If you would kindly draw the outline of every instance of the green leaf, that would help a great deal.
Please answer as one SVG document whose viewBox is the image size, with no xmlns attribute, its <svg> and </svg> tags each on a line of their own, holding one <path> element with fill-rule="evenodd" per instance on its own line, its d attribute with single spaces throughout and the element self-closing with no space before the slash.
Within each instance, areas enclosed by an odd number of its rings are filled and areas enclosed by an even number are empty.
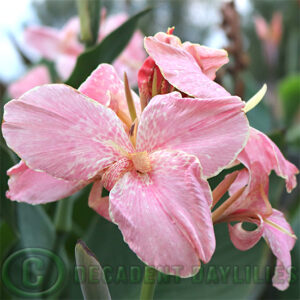
<svg viewBox="0 0 300 300">
<path fill-rule="evenodd" d="M 21 242 L 21 246 L 24 248 L 33 248 L 31 247 L 45 248 L 50 250 L 52 249 L 55 235 L 55 230 L 53 225 L 47 214 L 45 212 L 42 206 L 35 206 L 23 203 L 19 203 L 17 206 L 17 214 L 18 226 L 20 234 Z"/>
<path fill-rule="evenodd" d="M 280 82 L 279 89 L 279 95 L 283 109 L 285 121 L 288 126 L 292 123 L 297 114 L 299 114 L 300 104 L 300 75 L 294 75 L 286 78 L 282 81 Z"/>
<path fill-rule="evenodd" d="M 290 128 L 289 128 L 286 134 L 286 137 L 287 143 L 291 144 L 294 147 L 299 151 L 300 149 L 300 124 L 297 124 Z"/>
<path fill-rule="evenodd" d="M 107 300 L 111 299 L 108 287 L 107 286 L 104 273 L 96 257 L 88 247 L 82 241 L 78 241 L 75 247 L 75 253 L 77 269 L 78 274 L 80 282 L 82 293 L 85 300 L 94 299 L 102 299 Z"/>
<path fill-rule="evenodd" d="M 138 13 L 129 19 L 118 28 L 108 35 L 101 43 L 90 49 L 81 54 L 78 58 L 74 69 L 70 77 L 65 83 L 77 89 L 81 84 L 99 64 L 104 63 L 112 63 L 115 58 L 120 54 L 125 47 L 129 41 L 136 28 L 138 20 L 148 12 L 151 10 L 149 8 Z"/>
<path fill-rule="evenodd" d="M 95 45 L 97 41 L 100 21 L 100 17 L 101 5 L 100 0 L 77 0 L 78 11 L 80 20 L 80 37 L 82 41 L 87 47 Z"/>
<path fill-rule="evenodd" d="M 14 246 L 17 241 L 18 238 L 17 235 L 12 227 L 6 222 L 1 222 L 0 227 L 0 246 L 1 244 L 0 251 L 0 261 L 1 263 L 3 259 L 11 248 Z"/>
</svg>

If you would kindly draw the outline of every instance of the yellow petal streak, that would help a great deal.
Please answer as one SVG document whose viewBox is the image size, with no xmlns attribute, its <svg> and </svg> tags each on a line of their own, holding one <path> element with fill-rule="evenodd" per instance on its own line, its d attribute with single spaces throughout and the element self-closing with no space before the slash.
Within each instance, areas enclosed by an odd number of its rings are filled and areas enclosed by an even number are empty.
<svg viewBox="0 0 300 300">
<path fill-rule="evenodd" d="M 284 233 L 295 239 L 297 239 L 297 237 L 293 234 L 284 228 L 273 222 L 267 219 L 264 219 L 264 222 L 275 228 Z"/>
</svg>

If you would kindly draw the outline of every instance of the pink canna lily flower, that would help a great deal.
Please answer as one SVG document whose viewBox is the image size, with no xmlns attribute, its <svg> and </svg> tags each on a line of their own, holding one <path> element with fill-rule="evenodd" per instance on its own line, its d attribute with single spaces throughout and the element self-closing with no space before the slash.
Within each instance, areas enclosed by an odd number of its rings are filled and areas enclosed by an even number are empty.
<svg viewBox="0 0 300 300">
<path fill-rule="evenodd" d="M 294 246 L 296 238 L 291 227 L 287 222 L 282 212 L 272 208 L 267 196 L 269 188 L 269 174 L 273 169 L 278 176 L 285 178 L 287 191 L 289 192 L 297 185 L 295 174 L 298 174 L 298 169 L 284 158 L 277 146 L 266 136 L 257 130 L 251 128 L 251 133 L 247 144 L 243 151 L 238 155 L 238 160 L 247 167 L 243 169 L 227 176 L 224 181 L 234 181 L 229 190 L 232 199 L 231 203 L 225 202 L 213 213 L 213 218 L 215 222 L 231 222 L 236 221 L 240 222 L 232 226 L 229 224 L 229 231 L 231 240 L 236 247 L 241 250 L 247 250 L 254 246 L 262 237 L 266 240 L 273 253 L 277 258 L 277 264 L 273 281 L 273 285 L 280 290 L 285 290 L 289 285 L 290 277 L 291 259 L 290 252 Z M 242 222 L 251 222 L 257 225 L 256 229 L 252 231 L 245 230 L 242 226 Z"/>
<path fill-rule="evenodd" d="M 170 28 L 167 33 L 159 32 L 155 36 L 145 38 L 144 42 L 145 48 L 149 55 L 138 73 L 138 82 L 141 99 L 147 104 L 151 98 L 157 94 L 164 94 L 172 91 L 175 89 L 181 92 L 185 95 L 204 98 L 213 98 L 217 96 L 228 96 L 229 94 L 223 88 L 213 81 L 216 72 L 220 67 L 228 62 L 228 56 L 226 51 L 222 49 L 215 49 L 188 42 L 182 43 L 178 37 L 172 35 L 174 28 Z"/>
<path fill-rule="evenodd" d="M 19 97 L 27 91 L 37 86 L 49 83 L 51 83 L 51 79 L 47 67 L 42 65 L 37 65 L 39 66 L 34 67 L 27 72 L 24 77 L 9 85 L 8 90 L 9 95 L 14 98 L 18 98 Z"/>
<path fill-rule="evenodd" d="M 237 97 L 206 99 L 184 98 L 177 92 L 154 97 L 130 130 L 118 115 L 126 115 L 125 111 L 119 112 L 121 105 L 115 111 L 99 102 L 110 103 L 114 108 L 115 95 L 113 91 L 114 83 L 106 93 L 99 87 L 97 80 L 111 79 L 105 71 L 107 64 L 104 71 L 101 65 L 81 87 L 79 91 L 62 84 L 45 85 L 27 92 L 17 100 L 10 101 L 5 107 L 4 122 L 2 126 L 3 135 L 9 147 L 16 151 L 31 170 L 44 172 L 52 177 L 72 183 L 76 186 L 94 182 L 91 192 L 89 202 L 94 209 L 117 224 L 130 248 L 147 264 L 167 273 L 186 277 L 191 276 L 199 270 L 200 261 L 209 262 L 215 248 L 215 241 L 211 213 L 212 197 L 207 178 L 217 173 L 235 159 L 246 143 L 249 127 L 244 111 L 245 104 Z M 102 185 L 110 191 L 109 198 L 101 198 Z M 218 150 L 222 144 L 222 152 Z"/>
<path fill-rule="evenodd" d="M 21 162 L 9 169 L 7 173 L 10 177 L 8 182 L 9 190 L 6 194 L 6 197 L 14 201 L 25 202 L 32 204 L 38 204 L 52 202 L 70 196 L 91 182 L 88 181 L 84 182 L 74 182 L 56 178 L 44 172 L 35 171 L 27 166 L 23 160 Z M 114 110 L 124 123 L 124 126 L 128 132 L 131 125 L 129 113 L 127 107 L 123 82 L 119 78 L 115 70 L 111 65 L 105 64 L 101 64 L 80 87 L 79 91 L 100 103 Z M 131 92 L 135 103 L 137 107 L 137 114 L 141 115 L 137 105 L 139 102 L 138 96 L 132 90 Z M 95 208 L 92 201 L 90 204 L 97 212 L 98 202 Z M 109 219 L 108 214 L 102 213 L 105 217 Z M 102 187 L 98 192 L 102 193 Z M 38 78 L 34 77 L 35 81 Z"/>
<path fill-rule="evenodd" d="M 281 41 L 282 35 L 282 14 L 279 12 L 275 12 L 272 17 L 270 25 L 268 25 L 266 21 L 263 17 L 259 16 L 255 16 L 255 26 L 256 32 L 259 38 L 262 42 L 266 58 L 268 63 L 272 66 L 277 62 L 278 58 L 278 49 Z"/>
<path fill-rule="evenodd" d="M 64 81 L 71 73 L 75 65 L 77 57 L 85 49 L 78 39 L 78 35 L 80 26 L 78 17 L 74 17 L 68 21 L 66 25 L 60 30 L 54 28 L 43 26 L 31 26 L 26 28 L 24 37 L 26 45 L 27 45 L 43 57 L 55 62 L 56 68 L 59 74 Z"/>
<path fill-rule="evenodd" d="M 83 45 L 79 42 L 78 38 L 80 30 L 80 25 L 78 17 L 74 17 L 60 30 L 43 26 L 32 26 L 27 28 L 25 32 L 25 41 L 30 47 L 38 52 L 42 56 L 55 62 L 57 71 L 63 80 L 66 80 L 70 75 L 76 63 L 77 58 L 84 50 Z M 113 64 L 121 77 L 125 71 L 128 75 L 129 80 L 132 85 L 137 85 L 136 78 L 137 72 L 142 63 L 145 58 L 145 52 L 143 49 L 143 37 L 140 31 L 136 31 L 127 46 Z M 128 18 L 128 16 L 124 14 L 118 14 L 106 18 L 105 10 L 103 9 L 99 35 L 99 41 L 119 26 L 123 24 Z"/>
</svg>

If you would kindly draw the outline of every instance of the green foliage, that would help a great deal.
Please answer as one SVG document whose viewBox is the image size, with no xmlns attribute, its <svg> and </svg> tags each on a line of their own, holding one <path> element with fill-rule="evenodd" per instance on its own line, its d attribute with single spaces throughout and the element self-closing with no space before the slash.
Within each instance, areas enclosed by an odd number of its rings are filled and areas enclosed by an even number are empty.
<svg viewBox="0 0 300 300">
<path fill-rule="evenodd" d="M 288 77 L 287 77 L 283 80 L 280 82 L 279 89 L 279 95 L 284 113 L 284 117 L 286 125 L 288 125 L 288 126 L 292 124 L 295 117 L 300 114 L 300 75 L 293 75 Z"/>
<path fill-rule="evenodd" d="M 138 20 L 148 12 L 151 10 L 146 8 L 129 19 L 123 24 L 107 36 L 105 37 L 103 41 L 94 47 L 87 50 L 78 57 L 75 68 L 66 83 L 67 84 L 73 87 L 78 88 L 81 83 L 88 77 L 93 70 L 95 70 L 100 63 L 111 63 L 122 51 L 125 47 L 129 41 L 136 28 Z"/>
<path fill-rule="evenodd" d="M 83 241 L 78 241 L 75 247 L 75 253 L 77 269 L 78 274 L 81 287 L 81 290 L 85 300 L 100 299 L 107 300 L 111 299 L 109 291 L 105 280 L 105 276 L 103 271 L 96 257 L 86 245 Z"/>
<path fill-rule="evenodd" d="M 0 248 L 0 263 L 1 263 L 10 249 L 14 246 L 18 239 L 18 237 L 15 232 L 14 230 L 7 222 L 3 221 L 0 225 L 0 243 L 1 247 Z"/>
</svg>

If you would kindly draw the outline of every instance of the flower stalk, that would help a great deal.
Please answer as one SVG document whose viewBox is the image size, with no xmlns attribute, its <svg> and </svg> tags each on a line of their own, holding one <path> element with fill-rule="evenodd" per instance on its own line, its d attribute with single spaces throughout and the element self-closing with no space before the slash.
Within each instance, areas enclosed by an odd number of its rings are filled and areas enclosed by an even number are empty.
<svg viewBox="0 0 300 300">
<path fill-rule="evenodd" d="M 141 291 L 140 300 L 152 300 L 155 292 L 155 290 L 157 279 L 158 271 L 148 266 L 146 266 L 145 269 L 144 277 Z"/>
</svg>

